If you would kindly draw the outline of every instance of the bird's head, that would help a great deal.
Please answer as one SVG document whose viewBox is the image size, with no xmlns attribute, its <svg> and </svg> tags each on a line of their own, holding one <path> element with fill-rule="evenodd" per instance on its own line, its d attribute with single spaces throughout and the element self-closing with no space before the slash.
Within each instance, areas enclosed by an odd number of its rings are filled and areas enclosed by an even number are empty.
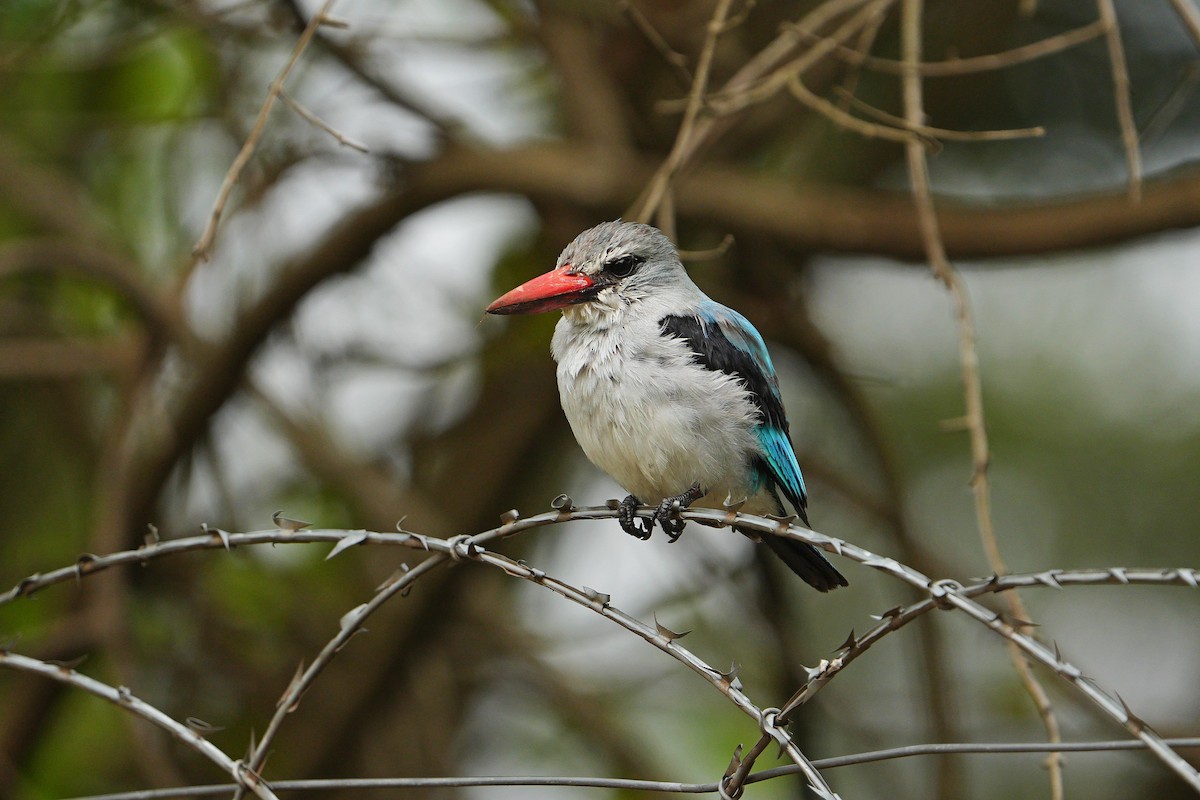
<svg viewBox="0 0 1200 800">
<path fill-rule="evenodd" d="M 649 296 L 692 285 L 681 265 L 675 245 L 658 229 L 644 224 L 618 221 L 604 223 L 583 232 L 563 250 L 554 269 L 515 288 L 491 303 L 485 311 L 494 314 L 528 314 L 580 306 L 580 311 L 617 312 Z"/>
</svg>

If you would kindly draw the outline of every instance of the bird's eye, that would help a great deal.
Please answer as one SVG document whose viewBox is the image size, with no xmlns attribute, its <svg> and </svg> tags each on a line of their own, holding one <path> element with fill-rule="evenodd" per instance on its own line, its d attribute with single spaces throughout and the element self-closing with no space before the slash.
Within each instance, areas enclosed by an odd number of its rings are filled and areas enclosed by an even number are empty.
<svg viewBox="0 0 1200 800">
<path fill-rule="evenodd" d="M 639 266 L 643 263 L 644 259 L 635 255 L 624 255 L 609 261 L 605 265 L 605 270 L 616 278 L 623 278 L 629 275 Z"/>
</svg>

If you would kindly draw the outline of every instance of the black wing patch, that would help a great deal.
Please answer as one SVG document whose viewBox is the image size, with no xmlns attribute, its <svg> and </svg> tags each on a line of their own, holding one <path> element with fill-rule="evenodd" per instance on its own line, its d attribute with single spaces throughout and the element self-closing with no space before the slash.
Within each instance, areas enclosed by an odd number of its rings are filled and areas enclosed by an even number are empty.
<svg viewBox="0 0 1200 800">
<path fill-rule="evenodd" d="M 774 380 L 763 371 L 748 351 L 731 342 L 716 322 L 705 326 L 698 317 L 690 315 L 667 315 L 659 321 L 660 330 L 665 334 L 673 335 L 686 341 L 693 353 L 696 362 L 711 370 L 718 371 L 740 379 L 751 395 L 752 400 L 762 416 L 762 422 L 787 433 L 788 427 L 785 412 Z"/>
</svg>

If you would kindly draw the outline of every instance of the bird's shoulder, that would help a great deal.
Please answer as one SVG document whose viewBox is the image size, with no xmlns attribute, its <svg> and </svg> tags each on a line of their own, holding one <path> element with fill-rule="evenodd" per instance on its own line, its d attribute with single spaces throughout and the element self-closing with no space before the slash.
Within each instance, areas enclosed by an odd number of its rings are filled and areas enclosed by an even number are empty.
<svg viewBox="0 0 1200 800">
<path fill-rule="evenodd" d="M 761 335 L 745 317 L 736 311 L 707 298 L 684 312 L 664 314 L 657 323 L 663 336 L 682 339 L 692 351 L 694 359 L 709 369 L 738 377 L 753 395 L 767 422 L 774 422 L 787 430 L 774 366 Z"/>
</svg>

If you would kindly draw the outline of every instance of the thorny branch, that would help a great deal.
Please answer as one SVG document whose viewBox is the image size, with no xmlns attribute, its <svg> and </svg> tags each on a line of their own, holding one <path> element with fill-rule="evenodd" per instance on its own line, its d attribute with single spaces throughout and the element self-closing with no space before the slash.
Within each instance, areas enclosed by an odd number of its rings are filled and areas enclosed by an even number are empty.
<svg viewBox="0 0 1200 800">
<path fill-rule="evenodd" d="M 476 777 L 385 778 L 286 780 L 272 782 L 272 787 L 280 791 L 325 791 L 339 789 L 493 787 L 501 786 L 606 788 L 633 791 L 650 791 L 685 794 L 712 794 L 720 791 L 722 784 L 572 776 L 484 776 Z M 812 764 L 821 770 L 924 755 L 1041 753 L 1053 750 L 1082 753 L 1144 749 L 1144 743 L 1134 740 L 1052 743 L 975 743 L 919 744 L 814 760 Z M 77 797 L 71 800 L 172 800 L 183 797 L 224 796 L 235 789 L 234 784 L 225 784 L 113 793 L 100 796 Z M 751 784 L 799 773 L 795 764 L 754 772 L 744 783 Z M 1173 738 L 1165 741 L 1173 748 L 1200 748 L 1200 738 Z"/>
<path fill-rule="evenodd" d="M 36 674 L 80 688 L 158 726 L 186 745 L 214 763 L 236 780 L 238 791 L 247 789 L 262 800 L 276 800 L 275 794 L 252 770 L 233 760 L 190 727 L 175 720 L 134 695 L 128 687 L 113 687 L 79 673 L 70 666 L 53 664 L 0 649 L 0 665 L 16 670 Z"/>
<path fill-rule="evenodd" d="M 1200 791 L 1200 775 L 1124 704 L 1102 690 L 1078 668 L 1019 630 L 1026 624 L 982 608 L 973 598 L 985 593 L 1008 592 L 1018 587 L 1146 583 L 1200 587 L 1200 574 L 1192 569 L 1140 570 L 1052 570 L 1024 575 L 998 576 L 966 586 L 953 581 L 934 580 L 905 565 L 842 540 L 794 525 L 791 520 L 780 520 L 727 511 L 695 509 L 684 512 L 683 518 L 714 527 L 733 526 L 763 535 L 778 535 L 803 541 L 887 574 L 929 594 L 922 602 L 883 613 L 879 623 L 862 636 L 848 640 L 838 657 L 811 670 L 809 680 L 783 709 L 760 709 L 743 693 L 735 674 L 721 672 L 678 644 L 678 636 L 658 626 L 651 627 L 615 608 L 606 594 L 570 585 L 529 565 L 483 547 L 524 531 L 568 521 L 613 518 L 617 512 L 609 507 L 576 508 L 563 496 L 554 503 L 556 510 L 525 519 L 510 511 L 500 526 L 478 534 L 441 539 L 403 531 L 397 533 L 323 530 L 273 530 L 238 533 L 210 530 L 199 536 L 150 542 L 139 548 L 103 556 L 84 555 L 73 566 L 27 577 L 0 596 L 0 606 L 58 583 L 77 580 L 115 566 L 147 562 L 170 554 L 261 544 L 325 542 L 335 544 L 328 558 L 360 544 L 393 545 L 430 553 L 429 557 L 412 569 L 403 568 L 379 588 L 373 598 L 344 615 L 337 633 L 308 668 L 299 672 L 282 696 L 267 733 L 243 770 L 256 775 L 267 744 L 328 662 L 357 634 L 366 618 L 389 599 L 409 588 L 421 575 L 448 561 L 472 561 L 498 568 L 506 574 L 532 582 L 605 617 L 690 668 L 757 722 L 765 734 L 784 749 L 818 791 L 835 797 L 819 774 L 782 728 L 801 705 L 877 640 L 935 608 L 957 608 L 1053 671 L 1087 697 L 1096 707 L 1124 726 L 1170 768 Z M 721 791 L 734 791 L 738 786 L 725 784 Z M 648 506 L 639 512 L 645 516 L 654 512 Z M 174 733 L 178 729 L 160 722 Z"/>
</svg>

